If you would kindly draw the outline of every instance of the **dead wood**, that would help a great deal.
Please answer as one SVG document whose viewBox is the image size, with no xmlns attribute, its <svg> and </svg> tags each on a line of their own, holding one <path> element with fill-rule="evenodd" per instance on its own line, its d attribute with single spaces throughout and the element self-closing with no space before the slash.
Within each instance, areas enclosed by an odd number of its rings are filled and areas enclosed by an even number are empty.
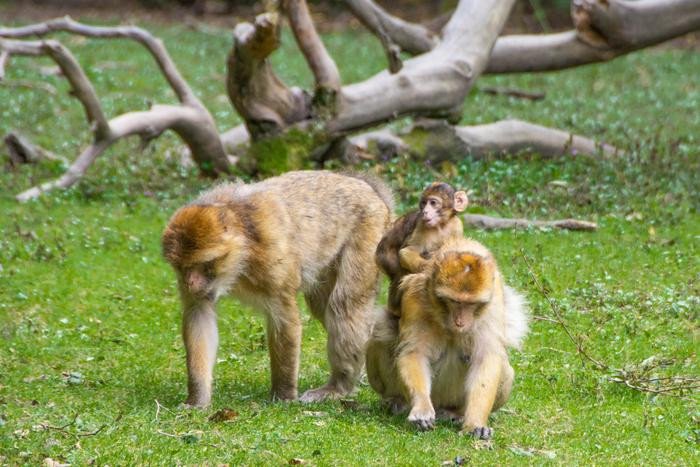
<svg viewBox="0 0 700 467">
<path fill-rule="evenodd" d="M 598 228 L 597 224 L 589 221 L 570 219 L 544 221 L 538 220 L 532 220 L 521 218 L 501 218 L 475 214 L 466 214 L 462 217 L 466 226 L 474 227 L 487 230 L 506 229 L 510 229 L 519 228 L 523 229 L 532 228 L 548 228 L 579 231 L 594 231 Z"/>
</svg>

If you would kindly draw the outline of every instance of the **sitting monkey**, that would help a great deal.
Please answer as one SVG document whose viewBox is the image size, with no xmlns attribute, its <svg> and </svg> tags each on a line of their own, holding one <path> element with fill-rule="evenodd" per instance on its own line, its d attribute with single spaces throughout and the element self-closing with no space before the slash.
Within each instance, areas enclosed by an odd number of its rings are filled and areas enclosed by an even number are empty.
<svg viewBox="0 0 700 467">
<path fill-rule="evenodd" d="M 366 364 L 369 383 L 396 411 L 410 406 L 408 420 L 422 429 L 432 428 L 436 417 L 436 408 L 456 419 L 462 420 L 462 431 L 484 439 L 491 438 L 492 429 L 487 426 L 488 415 L 503 405 L 510 395 L 514 374 L 507 355 L 506 347 L 519 347 L 527 331 L 527 314 L 523 297 L 505 284 L 494 258 L 488 249 L 474 240 L 460 238 L 446 241 L 422 273 L 407 275 L 401 282 L 401 315 L 398 320 L 387 312 L 377 323 L 368 347 Z"/>
<path fill-rule="evenodd" d="M 439 249 L 447 239 L 463 237 L 463 225 L 457 214 L 467 208 L 468 200 L 465 191 L 457 191 L 449 184 L 442 182 L 434 182 L 423 191 L 419 204 L 419 209 L 410 212 L 397 219 L 390 230 L 384 235 L 377 248 L 375 256 L 376 262 L 390 279 L 388 308 L 397 317 L 400 312 L 400 295 L 397 285 L 406 274 L 420 272 L 432 254 Z"/>
</svg>

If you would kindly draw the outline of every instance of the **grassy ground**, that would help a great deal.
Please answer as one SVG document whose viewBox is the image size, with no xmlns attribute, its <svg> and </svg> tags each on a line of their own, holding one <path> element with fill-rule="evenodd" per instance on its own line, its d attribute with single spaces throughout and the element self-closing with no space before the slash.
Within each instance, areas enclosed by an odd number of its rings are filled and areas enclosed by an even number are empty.
<svg viewBox="0 0 700 467">
<path fill-rule="evenodd" d="M 459 436 L 455 427 L 443 423 L 430 433 L 417 433 L 403 419 L 383 412 L 378 398 L 365 383 L 354 400 L 306 406 L 268 402 L 269 374 L 262 318 L 229 299 L 220 304 L 221 341 L 213 407 L 204 411 L 178 411 L 186 390 L 177 294 L 173 275 L 160 256 L 159 235 L 170 213 L 210 183 L 177 164 L 179 141 L 167 134 L 141 153 L 134 141 L 120 143 L 102 158 L 76 188 L 18 206 L 12 196 L 38 181 L 57 176 L 63 169 L 56 163 L 2 170 L 0 182 L 0 464 L 36 464 L 47 457 L 71 464 L 192 463 L 272 464 L 297 463 L 350 465 L 377 464 L 440 465 L 443 461 L 494 464 L 699 464 L 700 416 L 697 393 L 680 398 L 640 393 L 609 381 L 610 372 L 599 372 L 583 361 L 559 325 L 546 320 L 535 320 L 523 351 L 511 354 L 517 380 L 511 401 L 491 419 L 497 435 L 490 445 Z M 608 63 L 558 73 L 485 78 L 478 85 L 507 86 L 546 91 L 547 99 L 536 103 L 474 93 L 466 100 L 465 122 L 486 122 L 505 117 L 516 117 L 604 139 L 629 151 L 626 159 L 613 162 L 584 157 L 552 161 L 526 153 L 503 160 L 466 160 L 441 174 L 400 159 L 385 164 L 377 170 L 396 188 L 405 210 L 428 180 L 448 174 L 454 183 L 471 189 L 472 211 L 542 218 L 580 217 L 597 221 L 601 228 L 593 234 L 534 230 L 496 233 L 468 232 L 494 249 L 509 282 L 529 295 L 534 316 L 552 317 L 552 311 L 535 286 L 524 258 L 536 261 L 535 271 L 574 334 L 582 339 L 589 353 L 616 368 L 629 368 L 652 356 L 670 360 L 658 375 L 699 375 L 697 356 L 700 295 L 700 188 L 696 179 L 700 169 L 700 88 L 694 77 L 700 67 L 700 53 L 655 49 Z M 89 139 L 79 105 L 64 94 L 68 86 L 58 77 L 41 74 L 48 61 L 14 59 L 5 79 L 13 83 L 42 80 L 60 91 L 54 96 L 40 90 L 0 87 L 0 133 L 19 128 L 44 147 L 72 158 Z M 133 43 L 88 41 L 59 36 L 73 50 L 94 82 L 109 115 L 174 100 L 147 56 Z M 223 77 L 230 32 L 216 29 L 202 31 L 154 26 L 188 79 L 211 108 L 222 130 L 238 122 L 224 94 Z M 356 80 L 385 66 L 374 38 L 339 33 L 325 37 L 347 81 Z M 321 385 L 327 375 L 322 328 L 306 314 L 300 388 Z M 288 39 L 274 61 L 284 79 L 306 86 L 311 79 Z M 222 407 L 238 413 L 226 423 L 207 420 Z"/>
</svg>

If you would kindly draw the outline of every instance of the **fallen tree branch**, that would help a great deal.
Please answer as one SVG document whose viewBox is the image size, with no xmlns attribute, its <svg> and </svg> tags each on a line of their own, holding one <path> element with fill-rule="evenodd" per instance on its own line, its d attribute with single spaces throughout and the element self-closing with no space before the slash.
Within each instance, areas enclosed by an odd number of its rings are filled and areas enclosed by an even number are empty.
<svg viewBox="0 0 700 467">
<path fill-rule="evenodd" d="M 512 35 L 500 37 L 495 44 L 485 73 L 508 73 L 558 70 L 596 62 L 607 61 L 624 54 L 656 44 L 700 29 L 700 3 L 696 0 L 573 0 L 572 5 L 572 15 L 576 29 L 560 33 L 541 35 Z"/>
<path fill-rule="evenodd" d="M 340 75 L 335 63 L 328 53 L 319 36 L 313 24 L 306 0 L 284 0 L 282 3 L 297 43 L 305 58 L 315 78 L 317 92 L 332 92 L 335 96 L 341 85 Z"/>
<path fill-rule="evenodd" d="M 0 28 L 0 37 L 15 38 L 22 38 L 34 36 L 42 37 L 54 32 L 62 31 L 93 38 L 124 38 L 133 40 L 143 45 L 152 55 L 180 102 L 184 104 L 199 106 L 203 106 L 180 73 L 167 52 L 161 40 L 153 37 L 148 31 L 134 26 L 100 27 L 87 25 L 77 22 L 68 16 L 62 18 L 58 18 L 44 22 L 17 28 Z"/>
<path fill-rule="evenodd" d="M 368 30 L 378 36 L 387 50 L 390 44 L 395 44 L 402 50 L 414 55 L 427 52 L 437 46 L 437 41 L 432 33 L 422 26 L 407 22 L 390 14 L 371 0 L 345 0 L 345 3 L 350 10 Z"/>
<path fill-rule="evenodd" d="M 249 134 L 255 139 L 278 133 L 291 124 L 307 119 L 311 116 L 310 98 L 300 89 L 287 87 L 275 74 L 268 60 L 268 56 L 279 47 L 279 16 L 275 13 L 264 13 L 256 17 L 254 25 L 246 22 L 237 25 L 234 29 L 234 43 L 227 62 L 227 89 L 230 100 L 245 122 Z"/>
<path fill-rule="evenodd" d="M 519 228 L 524 229 L 536 227 L 537 228 L 550 228 L 579 231 L 595 231 L 598 227 L 596 223 L 588 221 L 573 219 L 554 220 L 548 221 L 532 220 L 521 218 L 501 218 L 476 214 L 466 214 L 462 216 L 465 225 L 488 230 L 503 229 L 510 229 Z"/>
<path fill-rule="evenodd" d="M 455 128 L 456 136 L 466 144 L 472 154 L 478 157 L 491 153 L 517 153 L 523 151 L 531 151 L 546 157 L 554 157 L 564 155 L 596 154 L 601 153 L 606 156 L 614 156 L 622 153 L 615 147 L 564 131 L 550 128 L 514 119 L 509 119 L 489 124 L 459 127 Z"/>
<path fill-rule="evenodd" d="M 450 20 L 443 30 L 442 42 L 428 52 L 405 61 L 402 70 L 394 74 L 384 71 L 362 82 L 343 87 L 339 113 L 325 126 L 328 132 L 335 135 L 349 132 L 370 126 L 408 114 L 432 114 L 460 109 L 464 98 L 487 64 L 490 51 L 512 7 L 514 0 L 484 0 L 477 2 L 461 0 Z"/>
<path fill-rule="evenodd" d="M 526 99 L 535 101 L 545 99 L 545 92 L 538 92 L 528 91 L 512 88 L 483 87 L 479 87 L 479 90 L 485 93 L 492 95 L 503 95 L 511 97 Z"/>
<path fill-rule="evenodd" d="M 43 193 L 57 188 L 64 189 L 69 187 L 76 183 L 95 160 L 100 155 L 117 140 L 126 137 L 136 135 L 146 139 L 152 139 L 168 129 L 173 129 L 187 142 L 196 161 L 199 153 L 209 151 L 209 146 L 222 144 L 217 133 L 215 140 L 210 140 L 210 134 L 205 131 L 198 131 L 202 126 L 202 113 L 188 106 L 157 105 L 147 111 L 126 113 L 109 121 L 110 132 L 108 137 L 97 139 L 82 152 L 63 175 L 57 179 L 29 189 L 17 195 L 16 199 L 21 202 L 36 198 Z"/>
<path fill-rule="evenodd" d="M 35 163 L 44 159 L 61 161 L 61 162 L 68 165 L 68 161 L 64 158 L 56 155 L 51 152 L 32 143 L 24 136 L 15 132 L 9 132 L 4 138 L 4 142 L 6 146 L 10 160 L 14 164 L 28 164 Z"/>
<path fill-rule="evenodd" d="M 44 183 L 17 195 L 17 200 L 23 202 L 37 197 L 44 192 L 58 188 L 67 188 L 76 183 L 99 155 L 120 138 L 136 135 L 147 141 L 170 129 L 174 130 L 188 146 L 202 173 L 211 176 L 229 173 L 231 166 L 212 116 L 191 90 L 178 71 L 161 41 L 140 28 L 132 27 L 95 27 L 83 25 L 67 17 L 19 28 L 0 28 L 0 51 L 6 51 L 11 55 L 47 55 L 55 61 L 72 87 L 72 94 L 82 103 L 94 137 L 93 143 L 84 150 L 61 177 L 53 181 Z M 2 37 L 20 38 L 35 35 L 42 36 L 55 31 L 64 31 L 90 37 L 107 38 L 130 38 L 144 45 L 154 58 L 182 105 L 153 106 L 149 111 L 127 113 L 107 121 L 94 88 L 75 58 L 60 42 L 53 40 L 31 41 L 19 41 Z"/>
</svg>

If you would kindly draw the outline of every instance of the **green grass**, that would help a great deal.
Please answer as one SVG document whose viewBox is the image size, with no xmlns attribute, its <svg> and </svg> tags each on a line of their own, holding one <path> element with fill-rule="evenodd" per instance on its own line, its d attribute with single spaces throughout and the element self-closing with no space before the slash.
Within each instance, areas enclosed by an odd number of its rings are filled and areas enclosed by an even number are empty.
<svg viewBox="0 0 700 467">
<path fill-rule="evenodd" d="M 167 134 L 141 153 L 135 140 L 119 143 L 101 158 L 77 187 L 24 205 L 15 204 L 13 195 L 64 170 L 56 163 L 2 170 L 0 183 L 0 464 L 38 464 L 46 457 L 73 464 L 191 464 L 195 463 L 284 464 L 297 457 L 315 465 L 435 465 L 457 458 L 490 465 L 529 464 L 699 465 L 700 421 L 697 393 L 684 398 L 652 396 L 617 385 L 581 359 L 559 325 L 536 319 L 522 352 L 512 352 L 517 387 L 505 409 L 491 418 L 497 435 L 490 447 L 458 435 L 455 427 L 443 423 L 430 433 L 417 433 L 401 417 L 382 412 L 377 395 L 364 383 L 353 403 L 334 402 L 308 406 L 268 402 L 269 373 L 262 318 L 231 299 L 220 302 L 220 347 L 213 406 L 205 411 L 178 410 L 186 392 L 184 352 L 179 335 L 178 297 L 173 274 L 160 256 L 159 236 L 171 212 L 211 183 L 177 164 L 179 141 Z M 530 258 L 572 331 L 583 339 L 589 353 L 617 368 L 639 363 L 650 356 L 674 359 L 660 374 L 698 376 L 698 323 L 700 303 L 700 187 L 696 179 L 700 169 L 700 88 L 694 77 L 700 67 L 700 54 L 691 51 L 651 50 L 606 63 L 557 73 L 483 78 L 478 85 L 507 86 L 546 91 L 547 99 L 535 103 L 473 92 L 465 103 L 464 123 L 481 123 L 511 116 L 607 140 L 629 152 L 624 160 L 605 161 L 594 158 L 544 159 L 530 153 L 502 159 L 470 160 L 443 168 L 456 184 L 471 190 L 471 212 L 541 218 L 581 217 L 600 223 L 595 234 L 546 231 L 468 232 L 494 249 L 509 282 L 527 294 L 535 316 L 551 317 L 553 313 L 536 289 L 523 257 Z M 46 148 L 71 158 L 90 140 L 79 104 L 66 96 L 67 85 L 57 76 L 43 77 L 40 68 L 51 62 L 16 58 L 8 70 L 6 80 L 43 80 L 60 90 L 56 97 L 37 90 L 0 87 L 0 133 L 17 128 Z M 73 51 L 94 81 L 108 115 L 147 107 L 149 102 L 173 102 L 173 97 L 145 52 L 128 42 L 98 42 L 59 36 Z M 224 129 L 240 122 L 226 99 L 223 81 L 230 31 L 150 25 L 149 29 L 164 39 L 178 65 Z M 339 32 L 325 37 L 346 81 L 357 80 L 383 68 L 383 56 L 373 37 Z M 322 384 L 327 374 L 324 331 L 304 310 L 305 329 L 300 382 L 301 390 Z M 414 204 L 420 189 L 441 171 L 395 159 L 377 170 L 397 189 L 403 210 Z M 274 65 L 288 82 L 308 86 L 311 77 L 287 36 Z M 226 423 L 209 422 L 208 417 L 225 406 L 239 414 Z"/>
</svg>

